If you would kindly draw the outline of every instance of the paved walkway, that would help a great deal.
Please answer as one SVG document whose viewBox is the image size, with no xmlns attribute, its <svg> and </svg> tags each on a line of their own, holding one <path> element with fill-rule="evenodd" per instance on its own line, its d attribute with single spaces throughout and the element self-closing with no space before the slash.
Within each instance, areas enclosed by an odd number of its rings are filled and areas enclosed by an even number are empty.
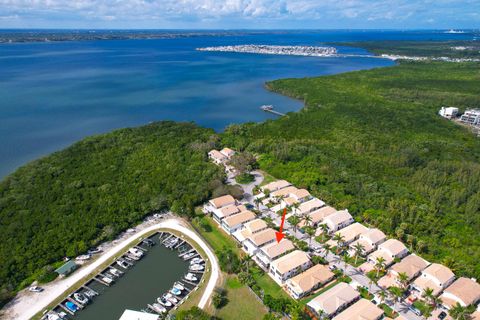
<svg viewBox="0 0 480 320">
<path fill-rule="evenodd" d="M 6 306 L 1 318 L 6 319 L 27 320 L 42 311 L 75 284 L 83 278 L 87 276 L 97 268 L 108 260 L 115 256 L 121 251 L 126 248 L 129 243 L 148 233 L 156 230 L 165 228 L 175 230 L 185 235 L 194 241 L 203 249 L 211 263 L 211 275 L 204 292 L 199 302 L 198 307 L 203 308 L 206 306 L 220 276 L 220 270 L 215 255 L 204 241 L 194 232 L 190 229 L 179 219 L 172 218 L 161 222 L 153 224 L 134 233 L 115 245 L 91 263 L 81 268 L 68 277 L 45 286 L 45 290 L 41 293 L 36 293 L 20 294 L 11 302 Z"/>
</svg>

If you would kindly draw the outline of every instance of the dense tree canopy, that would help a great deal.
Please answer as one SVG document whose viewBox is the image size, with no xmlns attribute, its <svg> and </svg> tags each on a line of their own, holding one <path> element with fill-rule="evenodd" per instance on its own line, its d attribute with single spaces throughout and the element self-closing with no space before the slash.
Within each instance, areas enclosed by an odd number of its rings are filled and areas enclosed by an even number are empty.
<svg viewBox="0 0 480 320">
<path fill-rule="evenodd" d="M 223 143 L 239 150 L 246 150 L 261 155 L 259 166 L 274 176 L 287 179 L 299 187 L 306 187 L 315 195 L 339 209 L 348 208 L 358 220 L 368 222 L 395 237 L 399 236 L 407 245 L 427 258 L 436 261 L 448 259 L 459 274 L 480 277 L 480 140 L 466 128 L 438 116 L 440 106 L 457 106 L 462 110 L 468 107 L 480 107 L 480 63 L 403 62 L 398 66 L 317 78 L 280 80 L 268 83 L 268 87 L 277 92 L 304 100 L 307 106 L 301 111 L 276 120 L 258 124 L 232 125 L 223 136 Z"/>
<path fill-rule="evenodd" d="M 123 129 L 108 134 L 87 138 L 64 150 L 29 164 L 19 169 L 0 183 L 0 289 L 4 299 L 26 279 L 26 285 L 43 267 L 67 256 L 72 257 L 105 240 L 110 239 L 122 230 L 141 220 L 145 215 L 170 207 L 179 214 L 187 215 L 193 212 L 193 207 L 208 198 L 217 186 L 222 186 L 223 173 L 220 168 L 207 161 L 206 152 L 215 146 L 216 136 L 212 130 L 200 128 L 190 123 L 177 124 L 170 122 L 164 122 L 133 129 Z"/>
</svg>

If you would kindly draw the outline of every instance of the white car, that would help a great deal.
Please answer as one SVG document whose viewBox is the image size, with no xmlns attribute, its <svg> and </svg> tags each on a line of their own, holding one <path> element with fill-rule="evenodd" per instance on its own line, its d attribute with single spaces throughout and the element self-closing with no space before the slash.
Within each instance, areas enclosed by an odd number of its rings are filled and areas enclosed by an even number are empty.
<svg viewBox="0 0 480 320">
<path fill-rule="evenodd" d="M 43 291 L 44 289 L 40 287 L 36 286 L 32 286 L 27 289 L 31 292 L 35 292 L 38 293 Z"/>
</svg>

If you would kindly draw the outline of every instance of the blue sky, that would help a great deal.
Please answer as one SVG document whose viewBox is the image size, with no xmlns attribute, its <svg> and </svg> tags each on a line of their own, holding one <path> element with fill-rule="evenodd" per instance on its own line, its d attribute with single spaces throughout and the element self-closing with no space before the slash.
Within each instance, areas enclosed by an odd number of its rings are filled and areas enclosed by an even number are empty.
<svg viewBox="0 0 480 320">
<path fill-rule="evenodd" d="M 330 29 L 367 28 L 406 29 L 480 28 L 480 0 L 345 0 L 169 0 L 0 0 L 0 28 L 160 28 L 184 29 L 207 28 L 219 28 L 232 29 L 239 28 L 262 29 L 289 28 Z"/>
</svg>

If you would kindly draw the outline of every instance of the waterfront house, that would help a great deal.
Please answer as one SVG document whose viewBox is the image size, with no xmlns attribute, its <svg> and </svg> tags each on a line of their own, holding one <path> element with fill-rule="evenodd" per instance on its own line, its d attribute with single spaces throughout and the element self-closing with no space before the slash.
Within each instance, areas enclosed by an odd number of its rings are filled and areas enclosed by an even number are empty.
<svg viewBox="0 0 480 320">
<path fill-rule="evenodd" d="M 252 212 L 248 210 L 246 210 L 236 214 L 230 216 L 222 220 L 222 226 L 227 233 L 231 234 L 238 230 L 242 228 L 244 224 L 255 219 L 256 215 Z"/>
<path fill-rule="evenodd" d="M 383 232 L 376 228 L 372 228 L 367 231 L 359 235 L 359 238 L 350 244 L 350 253 L 353 254 L 355 245 L 359 243 L 363 246 L 364 250 L 364 256 L 372 252 L 377 249 L 378 245 L 382 243 L 386 240 L 386 236 Z"/>
<path fill-rule="evenodd" d="M 275 242 L 268 245 L 260 249 L 257 253 L 256 257 L 259 264 L 268 269 L 272 261 L 276 260 L 285 254 L 295 249 L 293 244 L 290 240 L 283 238 L 279 243 Z"/>
<path fill-rule="evenodd" d="M 449 309 L 456 305 L 458 303 L 464 307 L 475 304 L 480 301 L 480 285 L 475 280 L 463 277 L 461 277 L 455 281 L 449 286 L 445 289 L 443 293 L 440 297 L 440 299 L 444 308 Z"/>
<path fill-rule="evenodd" d="M 268 228 L 267 224 L 264 220 L 260 219 L 255 219 L 251 221 L 244 224 L 243 228 L 233 233 L 233 237 L 242 244 L 244 242 L 246 238 L 252 235 Z"/>
<path fill-rule="evenodd" d="M 226 156 L 219 151 L 217 150 L 210 150 L 212 151 L 208 152 L 208 156 L 215 164 L 219 165 L 225 163 L 228 159 Z"/>
<path fill-rule="evenodd" d="M 282 283 L 286 280 L 309 268 L 312 264 L 309 257 L 307 253 L 299 250 L 295 250 L 285 255 L 280 258 L 273 261 L 270 265 L 270 273 L 274 278 L 277 282 Z"/>
<path fill-rule="evenodd" d="M 329 268 L 323 265 L 318 264 L 291 278 L 286 281 L 286 287 L 289 294 L 295 299 L 299 299 L 307 295 L 333 279 L 336 276 L 329 269 Z"/>
<path fill-rule="evenodd" d="M 322 319 L 321 315 L 331 318 L 351 305 L 360 298 L 360 293 L 347 283 L 341 282 L 319 295 L 307 303 L 307 307 L 317 318 Z"/>
<path fill-rule="evenodd" d="M 429 262 L 414 254 L 411 254 L 402 259 L 401 261 L 395 264 L 388 270 L 387 274 L 378 281 L 378 285 L 384 288 L 388 288 L 392 286 L 400 287 L 402 285 L 399 279 L 399 273 L 405 273 L 408 277 L 409 282 L 419 275 L 423 270 L 429 266 Z"/>
<path fill-rule="evenodd" d="M 441 292 L 441 291 L 451 284 L 454 281 L 455 277 L 454 273 L 448 268 L 440 264 L 434 263 L 430 265 L 430 266 L 423 270 L 421 274 L 410 286 L 415 296 L 420 297 L 425 289 L 429 288 L 433 290 L 433 295 L 438 296 Z"/>
<path fill-rule="evenodd" d="M 323 220 L 323 224 L 326 224 L 328 228 L 330 233 L 333 233 L 349 225 L 354 222 L 353 218 L 349 213 L 347 209 L 339 211 L 338 211 L 328 216 Z"/>
<path fill-rule="evenodd" d="M 292 184 L 285 180 L 277 180 L 260 187 L 263 193 L 264 192 L 267 190 L 271 191 L 269 192 L 274 192 L 287 187 L 292 186 L 290 185 Z"/>
<path fill-rule="evenodd" d="M 226 157 L 227 159 L 231 159 L 235 153 L 235 151 L 229 148 L 225 148 L 221 150 L 220 149 L 220 153 Z"/>
<path fill-rule="evenodd" d="M 401 258 L 405 257 L 408 253 L 408 250 L 404 244 L 398 240 L 394 239 L 389 239 L 379 245 L 377 250 L 368 256 L 368 262 L 375 266 L 377 258 L 381 257 L 385 260 L 385 264 L 388 268 L 394 261 L 394 259 Z"/>
<path fill-rule="evenodd" d="M 341 229 L 333 234 L 336 235 L 341 235 L 345 244 L 348 245 L 359 237 L 359 235 L 369 230 L 368 229 L 368 228 L 361 224 L 357 222 L 346 227 Z M 336 246 L 338 245 L 336 241 L 332 239 L 327 242 L 327 243 L 332 246 Z"/>
<path fill-rule="evenodd" d="M 259 249 L 269 244 L 274 242 L 276 239 L 275 232 L 276 231 L 270 228 L 261 231 L 253 234 L 247 237 L 243 243 L 243 248 L 249 255 L 253 256 L 257 253 Z"/>
<path fill-rule="evenodd" d="M 333 318 L 333 320 L 377 320 L 382 319 L 383 315 L 383 310 L 378 307 L 370 301 L 362 298 L 346 309 Z"/>
<path fill-rule="evenodd" d="M 64 277 L 68 275 L 77 269 L 77 265 L 73 260 L 69 260 L 61 266 L 54 271 L 61 277 Z"/>
</svg>

